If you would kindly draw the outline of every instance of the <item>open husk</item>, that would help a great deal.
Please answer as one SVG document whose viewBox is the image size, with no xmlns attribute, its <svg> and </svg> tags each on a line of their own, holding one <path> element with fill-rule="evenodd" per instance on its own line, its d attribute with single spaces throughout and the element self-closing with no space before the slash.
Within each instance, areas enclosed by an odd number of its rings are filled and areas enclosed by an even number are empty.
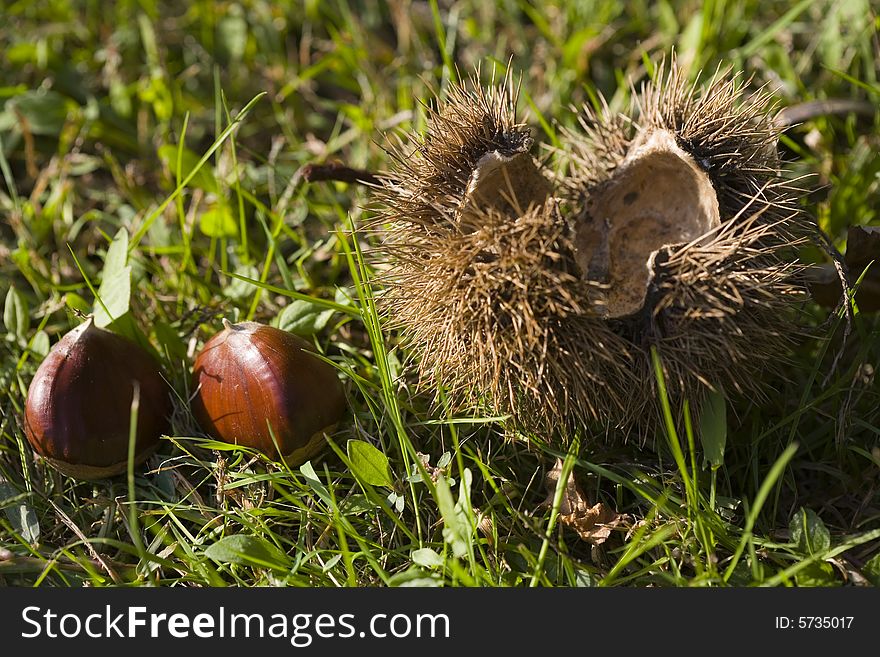
<svg viewBox="0 0 880 657">
<path fill-rule="evenodd" d="M 429 111 L 428 133 L 397 145 L 395 167 L 379 192 L 378 222 L 383 226 L 383 307 L 394 327 L 400 329 L 418 360 L 421 380 L 426 387 L 444 386 L 456 406 L 511 416 L 512 425 L 527 432 L 568 434 L 590 424 L 630 429 L 652 425 L 657 416 L 657 389 L 649 352 L 659 350 L 672 400 L 699 402 L 710 389 L 759 394 L 798 334 L 795 308 L 805 291 L 795 249 L 812 235 L 813 225 L 796 210 L 791 189 L 776 155 L 777 134 L 767 92 L 744 96 L 741 80 L 717 73 L 704 88 L 690 85 L 674 63 L 641 88 L 627 114 L 582 109 L 577 130 L 565 132 L 552 175 L 533 158 L 528 130 L 515 116 L 516 90 L 510 79 L 486 89 L 473 81 L 455 87 Z"/>
</svg>

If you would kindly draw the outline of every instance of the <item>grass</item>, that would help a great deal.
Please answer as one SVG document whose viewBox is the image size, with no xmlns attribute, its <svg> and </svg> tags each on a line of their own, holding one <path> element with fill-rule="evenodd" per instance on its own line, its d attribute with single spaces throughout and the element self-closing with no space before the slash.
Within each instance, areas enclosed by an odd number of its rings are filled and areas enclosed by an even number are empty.
<svg viewBox="0 0 880 657">
<path fill-rule="evenodd" d="M 411 357 L 377 312 L 369 253 L 374 237 L 356 230 L 370 214 L 367 191 L 355 185 L 305 182 L 300 167 L 335 159 L 373 171 L 387 167 L 384 134 L 424 127 L 422 101 L 480 63 L 486 80 L 495 66 L 523 71 L 523 104 L 537 137 L 551 144 L 573 119 L 564 108 L 606 97 L 612 107 L 622 107 L 649 64 L 672 51 L 696 73 L 726 63 L 774 89 L 781 107 L 832 97 L 878 102 L 879 23 L 867 0 L 783 2 L 539 2 L 301 2 L 287 9 L 270 2 L 116 2 L 47 0 L 5 3 L 0 23 L 0 293 L 6 301 L 0 360 L 0 584 L 14 585 L 581 586 L 877 585 L 880 581 L 880 393 L 875 378 L 880 356 L 880 318 L 859 312 L 848 338 L 842 321 L 811 302 L 802 309 L 815 332 L 792 353 L 790 366 L 765 399 L 728 398 L 721 421 L 667 406 L 663 433 L 643 446 L 624 441 L 612 430 L 586 428 L 580 442 L 565 446 L 544 435 L 513 443 L 505 437 L 504 419 L 456 411 L 416 390 Z M 21 422 L 27 385 L 49 345 L 99 307 L 118 331 L 154 348 L 178 396 L 172 431 L 147 466 L 110 480 L 78 484 L 31 457 Z M 218 329 L 222 317 L 273 322 L 307 336 L 345 379 L 351 412 L 323 457 L 292 470 L 203 437 L 186 409 L 193 352 Z M 781 149 L 797 175 L 811 175 L 803 206 L 842 250 L 849 225 L 880 225 L 880 118 L 818 115 L 787 132 Z M 544 489 L 544 476 L 559 458 L 587 497 L 628 517 L 604 545 L 592 546 L 559 519 L 564 491 Z M 803 260 L 821 262 L 821 252 L 804 249 Z"/>
</svg>

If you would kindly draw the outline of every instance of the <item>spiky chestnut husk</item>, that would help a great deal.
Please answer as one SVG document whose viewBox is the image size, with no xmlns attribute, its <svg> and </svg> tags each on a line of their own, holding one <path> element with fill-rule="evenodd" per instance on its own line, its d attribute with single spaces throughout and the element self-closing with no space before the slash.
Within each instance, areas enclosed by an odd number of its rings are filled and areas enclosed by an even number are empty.
<svg viewBox="0 0 880 657">
<path fill-rule="evenodd" d="M 142 463 L 158 447 L 161 434 L 169 430 L 169 417 L 172 411 L 170 389 L 153 358 L 137 344 L 106 330 L 96 327 L 90 318 L 64 336 L 52 349 L 38 368 L 28 390 L 25 414 L 25 433 L 34 451 L 62 473 L 82 480 L 94 480 L 119 474 L 126 470 L 134 386 L 138 384 L 139 396 L 134 464 Z"/>
<path fill-rule="evenodd" d="M 689 83 L 673 60 L 667 74 L 660 64 L 653 82 L 645 84 L 626 117 L 584 108 L 579 131 L 565 134 L 569 147 L 562 157 L 568 173 L 560 178 L 559 194 L 568 216 L 576 245 L 583 246 L 582 235 L 600 219 L 590 212 L 603 205 L 618 187 L 638 189 L 639 166 L 651 168 L 650 160 L 638 152 L 645 142 L 671 141 L 662 152 L 692 170 L 678 189 L 656 182 L 638 190 L 647 198 L 643 225 L 655 226 L 666 221 L 674 223 L 684 238 L 670 244 L 649 235 L 645 250 L 654 254 L 634 278 L 643 283 L 640 300 L 613 310 L 610 293 L 604 311 L 616 333 L 643 347 L 657 345 L 675 398 L 699 400 L 708 389 L 722 388 L 759 397 L 765 392 L 769 371 L 782 364 L 792 344 L 801 334 L 796 317 L 796 303 L 807 295 L 801 267 L 796 262 L 796 248 L 815 235 L 816 226 L 797 210 L 793 185 L 783 172 L 775 149 L 780 131 L 774 121 L 770 94 L 764 90 L 745 96 L 741 79 L 718 71 L 703 89 Z M 696 193 L 711 207 L 694 220 L 675 205 L 676 197 Z M 650 360 L 639 358 L 640 378 L 651 382 L 644 394 L 656 398 Z M 578 260 L 585 271 L 595 259 L 581 249 Z M 707 228 L 685 235 L 688 220 Z M 651 204 L 660 198 L 663 204 L 654 216 Z M 643 200 L 637 196 L 629 201 L 635 209 Z M 610 219 L 611 223 L 626 213 L 620 212 Z"/>
<path fill-rule="evenodd" d="M 420 381 L 424 387 L 442 382 L 456 407 L 479 404 L 518 418 L 529 408 L 529 415 L 555 423 L 563 416 L 544 402 L 552 400 L 574 418 L 597 401 L 580 396 L 577 376 L 572 390 L 562 390 L 554 377 L 543 377 L 543 365 L 534 356 L 539 343 L 551 344 L 550 356 L 562 355 L 558 343 L 569 345 L 554 316 L 583 316 L 580 309 L 566 306 L 573 298 L 558 279 L 579 283 L 560 266 L 545 266 L 539 243 L 564 239 L 564 224 L 548 217 L 556 210 L 542 209 L 551 191 L 550 182 L 529 152 L 533 142 L 525 125 L 516 120 L 517 91 L 510 76 L 501 85 L 482 88 L 476 78 L 451 87 L 445 99 L 428 107 L 428 129 L 425 137 L 399 141 L 391 151 L 394 167 L 377 193 L 379 209 L 375 226 L 381 228 L 384 242 L 377 255 L 386 262 L 382 280 L 387 288 L 381 303 L 393 326 L 401 329 L 419 357 Z M 512 266 L 523 266 L 539 278 L 530 287 L 520 287 L 507 270 L 507 252 L 525 260 Z M 543 294 L 548 291 L 559 291 L 559 300 Z M 559 257 L 572 260 L 570 251 Z"/>
<path fill-rule="evenodd" d="M 400 231 L 392 231 L 391 238 L 400 237 L 403 245 L 424 237 L 433 242 L 435 230 L 442 234 L 452 224 L 465 231 L 475 227 L 471 211 L 477 214 L 494 207 L 509 215 L 521 214 L 531 201 L 540 202 L 550 193 L 550 182 L 541 174 L 529 152 L 533 141 L 525 124 L 518 122 L 515 115 L 518 93 L 508 76 L 501 85 L 483 89 L 476 80 L 451 87 L 445 101 L 426 107 L 428 118 L 427 134 L 422 139 L 400 140 L 388 150 L 395 165 L 386 185 L 376 191 L 382 207 L 381 221 L 396 224 Z M 498 175 L 499 171 L 512 175 L 516 179 L 511 181 L 510 176 Z M 486 175 L 475 176 L 478 171 Z"/>
<path fill-rule="evenodd" d="M 626 389 L 603 385 L 611 369 L 626 378 L 627 369 L 614 359 L 631 361 L 630 346 L 589 309 L 588 282 L 581 280 L 565 225 L 553 200 L 514 219 L 494 210 L 481 216 L 481 227 L 468 233 L 448 227 L 435 240 L 417 245 L 415 257 L 404 257 L 398 250 L 395 265 L 386 275 L 387 291 L 382 303 L 392 312 L 392 326 L 401 328 L 419 355 L 420 379 L 424 382 L 441 381 L 459 406 L 483 405 L 531 426 L 571 427 L 602 418 L 608 411 L 620 415 L 628 406 Z M 628 387 L 638 383 L 634 378 Z"/>
<path fill-rule="evenodd" d="M 644 88 L 629 116 L 585 113 L 580 131 L 566 135 L 571 147 L 561 154 L 565 174 L 556 178 L 555 194 L 536 193 L 546 178 L 537 166 L 531 172 L 501 170 L 509 184 L 484 187 L 481 198 L 473 193 L 490 150 L 524 129 L 513 119 L 509 78 L 501 89 L 457 88 L 432 116 L 427 138 L 398 160 L 382 195 L 388 261 L 384 306 L 419 358 L 422 382 L 446 385 L 458 405 L 484 404 L 495 411 L 510 414 L 519 429 L 566 434 L 586 422 L 608 423 L 629 428 L 654 424 L 657 395 L 649 348 L 659 347 L 672 396 L 698 401 L 708 388 L 759 391 L 766 366 L 779 362 L 793 336 L 791 304 L 804 291 L 792 259 L 794 246 L 808 231 L 792 206 L 775 157 L 775 133 L 764 93 L 743 101 L 739 84 L 717 76 L 704 92 L 688 86 L 674 65 L 668 77 Z M 616 221 L 645 241 L 633 248 L 634 239 L 613 240 Z M 488 124 L 499 138 L 485 139 L 477 128 Z M 510 184 L 514 175 L 527 179 L 527 184 Z M 678 195 L 670 185 L 680 180 L 684 186 Z"/>
</svg>

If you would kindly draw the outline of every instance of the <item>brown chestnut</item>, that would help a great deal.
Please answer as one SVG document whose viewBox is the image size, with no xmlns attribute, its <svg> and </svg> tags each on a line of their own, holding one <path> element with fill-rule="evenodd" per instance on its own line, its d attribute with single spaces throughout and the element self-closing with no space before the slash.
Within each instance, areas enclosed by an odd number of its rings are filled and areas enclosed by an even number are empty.
<svg viewBox="0 0 880 657">
<path fill-rule="evenodd" d="M 255 449 L 274 459 L 282 458 L 288 465 L 299 465 L 318 453 L 325 445 L 324 433 L 331 430 L 340 420 L 345 410 L 344 390 L 333 367 L 316 356 L 308 342 L 284 330 L 254 322 L 231 324 L 224 319 L 224 329 L 208 340 L 194 362 L 192 412 L 205 431 L 219 440 Z"/>
<path fill-rule="evenodd" d="M 28 390 L 25 417 L 25 433 L 33 449 L 61 472 L 80 479 L 93 480 L 122 473 L 127 467 L 131 413 L 135 382 L 140 386 L 135 449 L 135 464 L 142 462 L 158 447 L 160 436 L 168 430 L 171 411 L 170 389 L 152 356 L 132 341 L 96 326 L 90 318 L 64 336 L 50 351 L 37 370 Z"/>
</svg>

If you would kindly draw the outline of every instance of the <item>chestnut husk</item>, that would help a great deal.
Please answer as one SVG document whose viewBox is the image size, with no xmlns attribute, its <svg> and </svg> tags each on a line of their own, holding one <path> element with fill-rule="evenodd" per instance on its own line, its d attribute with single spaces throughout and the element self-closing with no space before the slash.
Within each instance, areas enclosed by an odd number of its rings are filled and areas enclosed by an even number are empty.
<svg viewBox="0 0 880 657">
<path fill-rule="evenodd" d="M 95 480 L 120 474 L 127 469 L 132 404 L 136 382 L 139 388 L 139 400 L 135 446 L 135 465 L 140 464 L 157 449 L 162 434 L 167 433 L 172 410 L 170 389 L 153 357 L 133 341 L 96 326 L 90 318 L 64 336 L 50 351 L 37 370 L 28 390 L 25 417 L 25 434 L 34 451 L 62 473 L 82 480 Z"/>
<path fill-rule="evenodd" d="M 343 387 L 332 366 L 316 357 L 309 342 L 289 332 L 255 322 L 231 324 L 224 319 L 224 329 L 208 340 L 195 360 L 192 379 L 194 392 L 191 402 L 193 415 L 205 431 L 218 440 L 254 449 L 275 460 L 281 459 L 290 466 L 299 465 L 320 452 L 326 444 L 325 434 L 333 430 L 346 409 Z"/>
</svg>

